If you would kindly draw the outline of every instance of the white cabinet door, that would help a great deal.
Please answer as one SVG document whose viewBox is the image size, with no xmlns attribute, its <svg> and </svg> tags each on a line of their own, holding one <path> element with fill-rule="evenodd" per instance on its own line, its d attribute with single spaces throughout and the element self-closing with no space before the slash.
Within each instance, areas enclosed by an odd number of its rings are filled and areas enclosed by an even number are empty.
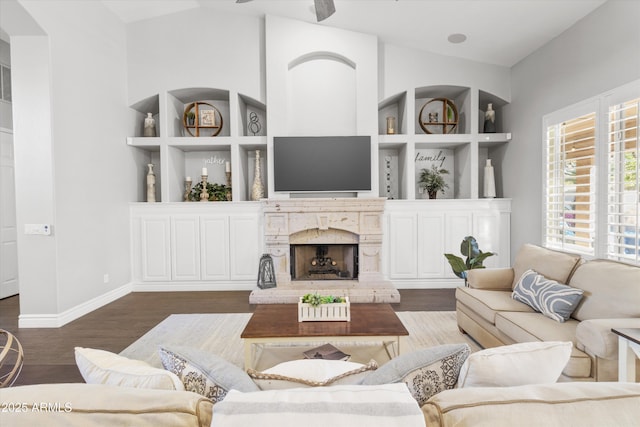
<svg viewBox="0 0 640 427">
<path fill-rule="evenodd" d="M 170 221 L 168 216 L 150 216 L 140 218 L 141 232 L 141 239 L 142 245 L 141 249 L 142 263 L 142 281 L 171 281 L 171 261 L 170 238 Z"/>
<path fill-rule="evenodd" d="M 200 218 L 201 248 L 201 278 L 204 280 L 224 280 L 229 279 L 229 221 L 228 216 L 224 215 L 218 216 L 204 216 Z"/>
<path fill-rule="evenodd" d="M 171 244 L 172 266 L 172 276 L 173 280 L 200 280 L 200 241 L 199 218 L 196 216 L 173 216 L 171 219 Z"/>
<path fill-rule="evenodd" d="M 238 215 L 230 217 L 230 271 L 232 280 L 257 280 L 258 266 L 260 258 L 260 246 L 259 225 L 256 216 L 245 216 Z"/>
<path fill-rule="evenodd" d="M 444 271 L 446 259 L 443 254 L 445 253 L 445 215 L 442 213 L 419 213 L 418 216 L 418 249 L 418 259 L 417 261 L 419 278 L 439 278 L 444 276 Z"/>
<path fill-rule="evenodd" d="M 413 214 L 391 213 L 389 217 L 389 275 L 391 279 L 413 278 L 417 277 L 417 216 Z"/>
</svg>

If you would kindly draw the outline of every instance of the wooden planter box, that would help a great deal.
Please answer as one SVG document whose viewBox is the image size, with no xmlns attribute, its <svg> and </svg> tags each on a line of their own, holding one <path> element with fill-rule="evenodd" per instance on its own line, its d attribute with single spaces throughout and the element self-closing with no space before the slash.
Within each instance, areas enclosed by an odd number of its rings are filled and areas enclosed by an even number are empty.
<svg viewBox="0 0 640 427">
<path fill-rule="evenodd" d="M 298 303 L 298 322 L 311 321 L 350 321 L 350 305 L 349 298 L 345 297 L 346 302 L 342 303 L 321 304 L 316 307 L 314 307 L 307 303 L 302 303 L 302 296 Z"/>
</svg>

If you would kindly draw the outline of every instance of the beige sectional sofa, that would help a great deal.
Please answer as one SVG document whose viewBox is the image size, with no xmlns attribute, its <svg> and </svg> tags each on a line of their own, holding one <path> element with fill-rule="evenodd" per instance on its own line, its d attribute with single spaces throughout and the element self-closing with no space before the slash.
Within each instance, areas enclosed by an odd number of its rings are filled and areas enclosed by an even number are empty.
<svg viewBox="0 0 640 427">
<path fill-rule="evenodd" d="M 456 427 L 475 426 L 564 426 L 568 425 L 634 427 L 640 418 L 640 383 L 589 383 L 577 382 L 511 387 L 470 388 L 446 390 L 435 395 L 421 407 L 426 426 Z M 27 427 L 37 426 L 58 427 L 80 426 L 85 427 L 116 426 L 157 427 L 209 427 L 216 407 L 213 402 L 194 393 L 183 391 L 146 389 L 77 383 L 73 384 L 51 384 L 23 386 L 0 390 L 0 401 L 7 408 L 0 412 L 0 426 Z M 283 419 L 274 424 L 265 421 L 257 413 L 254 421 L 265 426 L 282 425 L 287 420 Z M 347 426 L 339 414 L 331 424 L 335 427 Z"/>
<path fill-rule="evenodd" d="M 570 360 L 563 372 L 561 380 L 617 381 L 618 351 L 617 336 L 611 332 L 611 328 L 640 328 L 640 268 L 626 264 L 605 260 L 584 260 L 579 256 L 527 244 L 522 247 L 517 254 L 512 268 L 478 269 L 468 271 L 468 287 L 461 287 L 456 290 L 456 307 L 458 327 L 486 348 L 522 342 L 541 341 L 572 341 L 574 346 Z M 569 319 L 562 323 L 546 317 L 529 306 L 512 298 L 512 290 L 519 278 L 530 269 L 548 278 L 584 291 L 582 299 Z"/>
</svg>

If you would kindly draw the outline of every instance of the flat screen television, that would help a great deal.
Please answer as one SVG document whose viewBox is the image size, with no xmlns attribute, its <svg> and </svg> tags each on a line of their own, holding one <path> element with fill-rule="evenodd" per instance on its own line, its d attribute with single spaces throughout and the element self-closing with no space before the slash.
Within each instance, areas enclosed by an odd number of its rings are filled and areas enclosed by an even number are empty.
<svg viewBox="0 0 640 427">
<path fill-rule="evenodd" d="M 279 192 L 346 192 L 371 191 L 371 141 L 369 136 L 332 136 L 312 137 L 288 136 L 286 137 L 274 137 L 274 191 Z"/>
</svg>

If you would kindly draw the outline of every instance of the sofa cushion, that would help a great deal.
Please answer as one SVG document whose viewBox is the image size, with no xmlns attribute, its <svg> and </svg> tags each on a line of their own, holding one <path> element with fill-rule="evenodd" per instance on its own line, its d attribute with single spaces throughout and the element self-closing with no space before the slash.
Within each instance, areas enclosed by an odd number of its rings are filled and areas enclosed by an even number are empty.
<svg viewBox="0 0 640 427">
<path fill-rule="evenodd" d="M 127 358 L 104 350 L 79 347 L 75 347 L 75 358 L 77 366 L 85 382 L 89 384 L 103 384 L 127 387 L 173 390 L 183 391 L 184 387 L 180 379 L 174 374 L 165 370 L 151 366 L 146 362 Z"/>
<path fill-rule="evenodd" d="M 530 306 L 535 310 L 552 319 L 559 322 L 563 322 L 569 319 L 582 297 L 584 291 L 579 289 L 568 286 L 547 278 L 533 270 L 526 270 L 513 288 L 512 298 Z"/>
<path fill-rule="evenodd" d="M 580 322 L 576 329 L 577 348 L 584 348 L 588 353 L 604 359 L 617 360 L 618 354 L 618 336 L 612 332 L 612 328 L 640 328 L 640 318 L 625 319 L 591 319 Z"/>
<path fill-rule="evenodd" d="M 640 267 L 633 266 L 613 261 L 603 260 L 594 260 L 582 264 L 576 270 L 569 283 L 573 287 L 584 290 L 584 297 L 572 315 L 575 319 L 582 320 L 604 318 L 640 318 Z"/>
<path fill-rule="evenodd" d="M 404 382 L 417 402 L 421 405 L 430 397 L 443 390 L 453 388 L 458 380 L 460 368 L 470 353 L 470 347 L 466 344 L 453 344 L 437 346 L 418 350 L 398 356 L 380 367 L 377 371 L 372 372 L 363 380 L 362 385 L 377 385 Z"/>
<path fill-rule="evenodd" d="M 468 388 L 445 391 L 433 397 L 422 408 L 427 426 L 495 426 L 499 425 L 525 427 L 605 426 L 637 426 L 640 418 L 640 384 L 628 383 L 610 383 L 572 382 L 512 387 Z"/>
<path fill-rule="evenodd" d="M 573 341 L 575 346 L 576 329 L 579 323 L 575 319 L 570 319 L 564 323 L 560 323 L 550 319 L 538 313 L 501 312 L 496 317 L 496 327 L 503 333 L 516 342 L 549 341 Z M 578 378 L 587 378 L 591 376 L 591 360 L 588 355 L 574 347 L 571 357 L 563 372 L 566 376 Z"/>
<path fill-rule="evenodd" d="M 424 427 L 424 418 L 418 405 L 412 397 L 404 384 L 385 384 L 372 386 L 356 385 L 343 385 L 332 387 L 320 387 L 262 391 L 257 393 L 242 393 L 235 391 L 230 392 L 227 399 L 215 405 L 212 421 L 213 427 L 287 426 L 314 427 L 318 426 L 337 427 L 345 426 L 366 427 Z"/>
<path fill-rule="evenodd" d="M 309 387 L 345 384 L 359 384 L 369 372 L 378 368 L 377 362 L 373 360 L 366 364 L 337 360 L 309 359 L 304 359 L 284 362 L 260 372 L 249 368 L 247 372 L 261 390 L 281 389 L 299 387 Z"/>
<path fill-rule="evenodd" d="M 216 355 L 199 349 L 186 347 L 171 347 L 160 347 L 159 352 L 160 358 L 165 369 L 176 374 L 184 384 L 185 390 L 198 393 L 216 402 L 221 401 L 232 388 L 242 391 L 256 391 L 260 390 L 247 374 L 238 367 Z"/>
<path fill-rule="evenodd" d="M 461 368 L 458 383 L 458 388 L 473 387 L 513 386 L 530 384 L 553 383 L 557 381 L 569 359 L 573 346 L 572 342 L 527 342 L 481 350 L 470 355 Z"/>
<path fill-rule="evenodd" d="M 66 384 L 42 384 L 4 388 L 0 388 L 0 402 L 23 402 L 28 406 L 26 412 L 10 411 L 0 413 L 0 425 L 15 427 L 31 427 L 35 426 L 58 427 L 94 427 L 117 426 L 156 427 L 210 427 L 213 405 L 212 401 L 194 393 L 182 391 L 132 388 L 107 385 L 76 383 Z M 42 402 L 48 406 L 45 411 L 41 407 Z"/>
<path fill-rule="evenodd" d="M 532 269 L 548 278 L 561 283 L 568 283 L 572 273 L 582 258 L 578 255 L 556 251 L 538 246 L 529 244 L 524 244 L 519 250 L 514 261 L 513 267 L 514 271 L 513 287 L 526 270 Z"/>
<path fill-rule="evenodd" d="M 497 312 L 504 311 L 527 312 L 535 312 L 532 308 L 525 304 L 515 300 L 511 296 L 511 291 L 486 290 L 463 287 L 456 288 L 456 299 L 461 303 L 468 307 L 491 324 L 495 324 L 495 316 Z"/>
</svg>

